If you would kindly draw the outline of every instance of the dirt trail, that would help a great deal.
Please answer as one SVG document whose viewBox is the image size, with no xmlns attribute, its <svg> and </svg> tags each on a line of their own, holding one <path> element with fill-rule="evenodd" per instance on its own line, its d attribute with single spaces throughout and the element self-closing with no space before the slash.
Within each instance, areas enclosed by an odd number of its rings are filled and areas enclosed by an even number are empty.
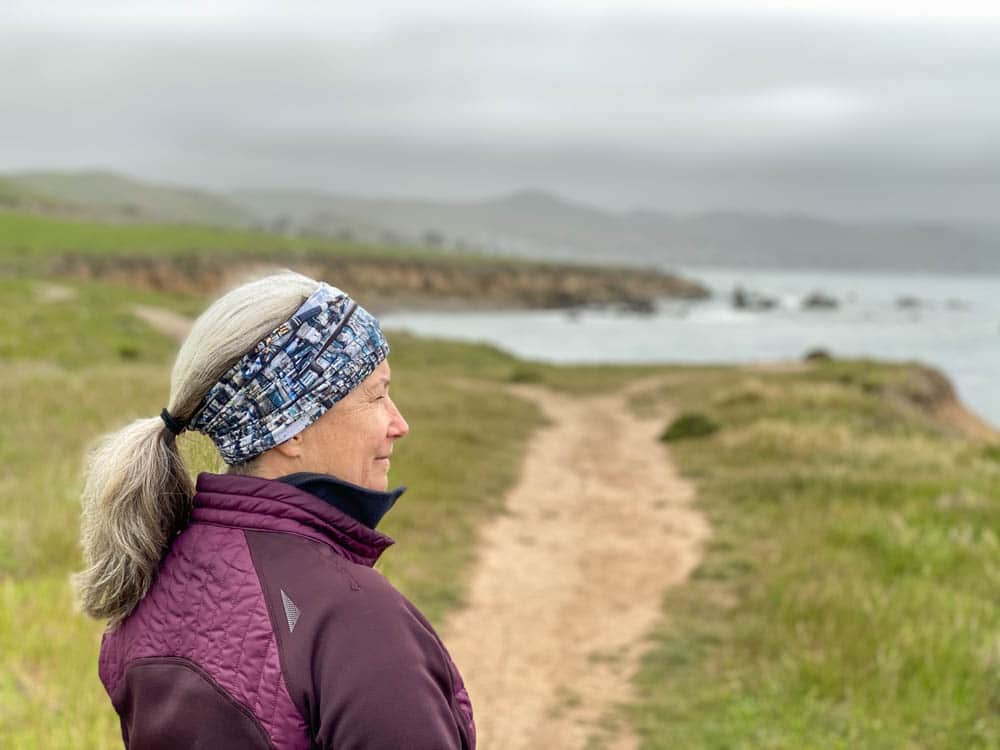
<svg viewBox="0 0 1000 750">
<path fill-rule="evenodd" d="M 663 419 L 640 420 L 626 407 L 627 392 L 583 398 L 520 386 L 513 391 L 538 403 L 551 422 L 530 441 L 520 482 L 507 497 L 507 512 L 482 529 L 479 559 L 470 582 L 468 606 L 449 619 L 444 640 L 465 677 L 475 710 L 481 750 L 532 748 L 583 748 L 591 735 L 601 735 L 607 711 L 630 696 L 629 681 L 642 648 L 642 640 L 659 617 L 664 590 L 683 581 L 698 562 L 708 529 L 703 517 L 691 508 L 692 486 L 678 476 L 657 436 Z M 623 728 L 611 746 L 631 749 L 637 742 Z"/>
<path fill-rule="evenodd" d="M 57 303 L 74 300 L 77 296 L 77 291 L 71 287 L 63 285 L 51 283 L 42 283 L 35 286 L 35 295 L 38 302 L 45 303 Z"/>
<path fill-rule="evenodd" d="M 164 308 L 142 305 L 135 305 L 132 310 L 134 315 L 142 320 L 156 330 L 181 343 L 186 337 L 193 323 L 192 319 Z"/>
</svg>

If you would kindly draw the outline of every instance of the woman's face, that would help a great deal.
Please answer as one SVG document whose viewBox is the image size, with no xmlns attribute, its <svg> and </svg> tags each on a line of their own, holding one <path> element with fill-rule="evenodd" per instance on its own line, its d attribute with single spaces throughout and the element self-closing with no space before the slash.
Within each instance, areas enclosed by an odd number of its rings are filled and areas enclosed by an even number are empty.
<svg viewBox="0 0 1000 750">
<path fill-rule="evenodd" d="M 409 433 L 409 426 L 389 396 L 390 368 L 384 359 L 372 374 L 301 433 L 303 440 L 300 470 L 331 474 L 341 479 L 369 489 L 383 491 L 388 488 L 388 473 L 394 442 Z"/>
</svg>

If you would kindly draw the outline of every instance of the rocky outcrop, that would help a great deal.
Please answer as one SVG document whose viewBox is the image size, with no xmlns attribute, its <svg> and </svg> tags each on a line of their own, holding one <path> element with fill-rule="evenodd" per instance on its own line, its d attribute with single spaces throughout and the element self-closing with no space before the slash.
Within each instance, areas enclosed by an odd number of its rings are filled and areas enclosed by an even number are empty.
<svg viewBox="0 0 1000 750">
<path fill-rule="evenodd" d="M 895 302 L 896 307 L 903 309 L 914 309 L 923 307 L 923 301 L 915 296 L 905 295 L 897 298 Z"/>
<path fill-rule="evenodd" d="M 733 307 L 738 310 L 757 311 L 764 311 L 773 309 L 777 307 L 779 302 L 777 298 L 745 289 L 741 286 L 737 286 L 733 290 L 731 297 L 731 302 Z"/>
<path fill-rule="evenodd" d="M 807 310 L 833 310 L 839 308 L 839 303 L 837 299 L 828 294 L 819 291 L 815 291 L 804 298 L 802 302 L 802 309 Z"/>
<path fill-rule="evenodd" d="M 950 431 L 966 437 L 993 442 L 1000 442 L 1000 432 L 965 406 L 958 396 L 951 381 L 939 370 L 923 366 L 914 366 L 910 371 L 907 378 L 900 384 L 889 386 L 885 389 L 886 395 L 904 400 L 929 416 L 935 421 Z"/>
<path fill-rule="evenodd" d="M 902 376 L 887 379 L 883 381 L 849 378 L 845 382 L 855 382 L 865 391 L 922 414 L 947 433 L 977 440 L 1000 443 L 1000 431 L 972 411 L 960 400 L 952 383 L 946 375 L 939 370 L 925 365 L 912 364 L 899 371 Z"/>
</svg>

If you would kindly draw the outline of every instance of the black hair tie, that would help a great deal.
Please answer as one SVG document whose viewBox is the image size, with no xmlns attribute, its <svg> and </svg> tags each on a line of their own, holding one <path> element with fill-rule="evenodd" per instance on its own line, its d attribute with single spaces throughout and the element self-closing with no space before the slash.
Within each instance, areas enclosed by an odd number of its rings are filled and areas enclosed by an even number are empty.
<svg viewBox="0 0 1000 750">
<path fill-rule="evenodd" d="M 176 420 L 165 407 L 161 412 L 160 415 L 168 430 L 176 436 L 180 434 L 187 426 L 187 422 Z"/>
</svg>

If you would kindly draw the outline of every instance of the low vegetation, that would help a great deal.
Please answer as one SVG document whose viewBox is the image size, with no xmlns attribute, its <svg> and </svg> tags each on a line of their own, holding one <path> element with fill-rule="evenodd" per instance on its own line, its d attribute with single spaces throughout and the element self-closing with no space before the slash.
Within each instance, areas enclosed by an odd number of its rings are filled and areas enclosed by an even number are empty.
<svg viewBox="0 0 1000 750">
<path fill-rule="evenodd" d="M 664 442 L 674 442 L 682 440 L 706 437 L 718 431 L 718 424 L 703 414 L 687 412 L 674 419 L 662 434 L 660 439 Z"/>
<path fill-rule="evenodd" d="M 995 445 L 964 439 L 934 419 L 926 397 L 940 378 L 920 368 L 860 362 L 830 362 L 799 373 L 750 374 L 736 370 L 701 370 L 696 380 L 675 372 L 662 390 L 637 405 L 649 411 L 668 401 L 705 412 L 721 429 L 703 440 L 676 442 L 671 449 L 686 475 L 697 479 L 700 504 L 715 530 L 703 563 L 689 583 L 666 594 L 662 624 L 653 635 L 636 684 L 640 697 L 626 712 L 641 733 L 643 748 L 991 748 L 1000 746 L 1000 613 L 995 601 L 1000 579 L 1000 466 Z"/>
</svg>

